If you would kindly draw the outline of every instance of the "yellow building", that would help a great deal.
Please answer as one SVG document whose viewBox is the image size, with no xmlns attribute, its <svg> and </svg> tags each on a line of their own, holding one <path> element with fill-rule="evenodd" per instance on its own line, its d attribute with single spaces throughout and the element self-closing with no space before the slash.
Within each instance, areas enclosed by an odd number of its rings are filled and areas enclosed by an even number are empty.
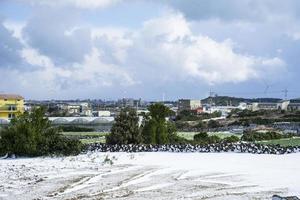
<svg viewBox="0 0 300 200">
<path fill-rule="evenodd" d="M 19 115 L 24 112 L 24 99 L 22 96 L 13 94 L 0 94 L 0 119 L 11 119 Z"/>
</svg>

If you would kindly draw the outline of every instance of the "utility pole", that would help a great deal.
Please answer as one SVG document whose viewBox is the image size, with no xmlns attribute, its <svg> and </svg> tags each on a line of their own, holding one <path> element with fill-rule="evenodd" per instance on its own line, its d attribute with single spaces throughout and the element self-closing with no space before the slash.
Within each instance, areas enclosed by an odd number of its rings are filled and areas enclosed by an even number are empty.
<svg viewBox="0 0 300 200">
<path fill-rule="evenodd" d="M 210 89 L 209 95 L 210 99 L 210 104 L 211 106 L 214 102 L 213 101 L 214 96 L 216 96 L 216 93 L 214 92 Z"/>
</svg>

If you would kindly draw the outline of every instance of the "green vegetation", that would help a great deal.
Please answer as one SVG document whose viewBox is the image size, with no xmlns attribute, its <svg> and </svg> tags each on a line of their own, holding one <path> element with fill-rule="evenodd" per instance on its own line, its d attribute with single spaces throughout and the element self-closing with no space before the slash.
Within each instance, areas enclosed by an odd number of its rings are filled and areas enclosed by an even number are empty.
<svg viewBox="0 0 300 200">
<path fill-rule="evenodd" d="M 44 108 L 37 108 L 31 113 L 26 112 L 18 117 L 12 120 L 10 124 L 5 129 L 1 130 L 0 135 L 1 136 L 0 143 L 2 153 L 7 153 L 10 155 L 14 154 L 20 156 L 30 156 L 53 155 L 74 155 L 80 153 L 82 149 L 82 143 L 78 140 L 63 137 L 58 128 L 52 127 L 50 121 L 44 117 L 45 113 Z"/>
<path fill-rule="evenodd" d="M 256 142 L 258 143 L 267 145 L 268 144 L 276 145 L 285 146 L 300 146 L 300 137 L 292 137 L 292 138 L 276 139 L 276 140 L 260 141 Z"/>
<path fill-rule="evenodd" d="M 163 144 L 170 143 L 170 140 L 172 140 L 172 136 L 176 136 L 175 131 L 176 133 L 176 128 L 169 122 L 166 121 L 166 117 L 168 117 L 172 115 L 173 114 L 171 110 L 167 107 L 162 104 L 157 103 L 152 105 L 148 108 L 150 112 L 149 113 L 144 119 L 142 126 L 142 130 L 143 142 L 147 144 Z"/>
<path fill-rule="evenodd" d="M 247 126 L 251 124 L 264 125 L 268 125 L 272 124 L 276 122 L 300 122 L 300 113 L 296 111 L 292 111 L 274 110 L 257 110 L 259 111 L 241 110 L 237 109 L 232 111 L 228 117 L 230 120 L 234 120 L 235 121 L 228 125 L 238 125 Z"/>
<path fill-rule="evenodd" d="M 103 135 L 103 137 L 91 138 L 80 139 L 80 140 L 83 144 L 87 144 L 102 143 L 106 143 L 106 139 Z"/>
<path fill-rule="evenodd" d="M 60 126 L 59 128 L 64 132 L 92 132 L 95 130 L 92 128 L 85 127 L 75 126 Z"/>
<path fill-rule="evenodd" d="M 81 137 L 79 138 L 86 137 L 100 137 L 105 136 L 109 134 L 108 132 L 62 132 L 63 135 L 69 137 Z"/>
<path fill-rule="evenodd" d="M 232 135 L 223 139 L 223 142 L 228 143 L 235 143 L 240 141 L 240 138 L 238 136 Z"/>
<path fill-rule="evenodd" d="M 100 143 L 104 143 L 106 142 L 105 137 L 110 134 L 107 132 L 63 132 L 62 135 L 69 138 L 76 139 L 80 140 L 83 144 Z"/>
<path fill-rule="evenodd" d="M 266 140 L 270 140 L 286 138 L 290 138 L 292 136 L 290 135 L 282 134 L 275 132 L 247 132 L 246 134 L 245 132 L 241 138 L 241 140 L 251 142 Z"/>
<path fill-rule="evenodd" d="M 205 104 L 212 102 L 216 105 L 219 106 L 224 106 L 229 105 L 229 104 L 234 106 L 238 106 L 240 102 L 277 102 L 281 100 L 282 99 L 274 98 L 258 98 L 254 99 L 244 98 L 233 97 L 225 96 L 217 96 L 213 97 L 209 97 L 205 99 L 202 100 L 202 103 Z"/>
<path fill-rule="evenodd" d="M 201 121 L 205 119 L 207 119 L 219 117 L 221 116 L 221 112 L 217 112 L 211 113 L 212 114 L 206 113 L 196 114 L 196 113 L 192 111 L 184 110 L 185 111 L 181 111 L 176 117 L 176 121 Z"/>
<path fill-rule="evenodd" d="M 106 138 L 106 142 L 109 144 L 138 144 L 142 142 L 142 138 L 138 122 L 139 119 L 135 110 L 133 109 L 127 108 L 122 110 L 121 110 L 120 114 L 117 116 L 111 130 L 111 134 L 107 135 Z"/>
<path fill-rule="evenodd" d="M 221 138 L 220 136 L 212 134 L 209 135 L 209 134 L 205 132 L 200 132 L 202 133 L 195 134 L 193 140 L 194 138 L 194 143 L 199 144 L 214 144 L 222 142 L 229 143 L 234 143 L 240 141 L 240 138 L 234 135 L 233 135 L 226 137 Z"/>
<path fill-rule="evenodd" d="M 207 124 L 207 127 L 210 128 L 217 128 L 221 126 L 219 122 L 215 120 L 209 120 Z"/>
<path fill-rule="evenodd" d="M 187 140 L 176 135 L 176 129 L 175 125 L 165 119 L 174 113 L 167 107 L 162 104 L 157 103 L 150 106 L 149 109 L 150 112 L 147 114 L 144 113 L 144 117 L 141 126 L 139 127 L 137 114 L 135 110 L 128 108 L 122 110 L 119 116 L 117 116 L 115 122 L 112 127 L 111 134 L 106 136 L 106 142 L 109 144 L 156 144 L 179 143 L 185 143 Z"/>
<path fill-rule="evenodd" d="M 219 132 L 208 132 L 209 137 L 210 136 L 215 135 L 222 139 L 228 138 L 229 137 L 234 136 L 240 139 L 241 135 L 229 133 Z M 179 132 L 176 134 L 180 137 L 184 138 L 188 140 L 193 140 L 194 136 L 195 135 L 199 133 L 200 132 Z"/>
</svg>

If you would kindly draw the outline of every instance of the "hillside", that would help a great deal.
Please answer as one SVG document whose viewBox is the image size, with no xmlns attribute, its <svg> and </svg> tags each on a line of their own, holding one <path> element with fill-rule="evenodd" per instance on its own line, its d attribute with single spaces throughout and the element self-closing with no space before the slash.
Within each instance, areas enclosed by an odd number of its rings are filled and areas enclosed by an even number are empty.
<svg viewBox="0 0 300 200">
<path fill-rule="evenodd" d="M 242 102 L 250 103 L 255 102 L 277 102 L 283 99 L 275 98 L 252 98 L 254 99 L 246 98 L 235 97 L 225 96 L 216 96 L 214 97 L 210 97 L 203 99 L 202 98 L 202 103 L 205 104 L 212 102 L 213 103 L 218 106 L 224 106 L 228 105 L 237 106 Z"/>
</svg>

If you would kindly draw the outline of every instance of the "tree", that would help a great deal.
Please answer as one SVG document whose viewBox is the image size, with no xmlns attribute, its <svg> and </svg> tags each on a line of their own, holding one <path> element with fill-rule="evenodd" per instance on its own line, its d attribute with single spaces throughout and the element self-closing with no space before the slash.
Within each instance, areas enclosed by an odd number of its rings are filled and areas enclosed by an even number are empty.
<svg viewBox="0 0 300 200">
<path fill-rule="evenodd" d="M 142 126 L 142 134 L 144 143 L 151 144 L 164 144 L 169 143 L 173 138 L 175 141 L 174 137 L 176 137 L 176 129 L 174 125 L 169 122 L 166 121 L 166 117 L 170 117 L 173 113 L 170 109 L 162 104 L 158 103 L 149 106 L 148 110 L 150 111 L 148 115 L 144 117 L 143 123 Z"/>
<path fill-rule="evenodd" d="M 32 113 L 25 112 L 25 113 L 12 120 L 8 127 L 1 131 L 0 135 L 1 135 L 0 145 L 1 145 L 3 149 L 2 151 L 7 153 L 11 156 L 13 154 L 23 156 L 35 156 L 55 154 L 60 154 L 67 155 L 76 154 L 80 153 L 82 149 L 82 143 L 78 140 L 72 140 L 64 137 L 60 134 L 60 130 L 51 126 L 51 122 L 46 118 L 44 117 L 45 113 L 45 108 L 38 108 L 34 109 Z"/>
<path fill-rule="evenodd" d="M 126 109 L 122 109 L 120 113 L 116 118 L 111 130 L 111 134 L 106 137 L 106 142 L 109 144 L 138 144 L 142 142 L 142 139 L 141 134 L 139 128 L 139 119 L 135 110 L 128 108 L 124 108 Z"/>
</svg>

